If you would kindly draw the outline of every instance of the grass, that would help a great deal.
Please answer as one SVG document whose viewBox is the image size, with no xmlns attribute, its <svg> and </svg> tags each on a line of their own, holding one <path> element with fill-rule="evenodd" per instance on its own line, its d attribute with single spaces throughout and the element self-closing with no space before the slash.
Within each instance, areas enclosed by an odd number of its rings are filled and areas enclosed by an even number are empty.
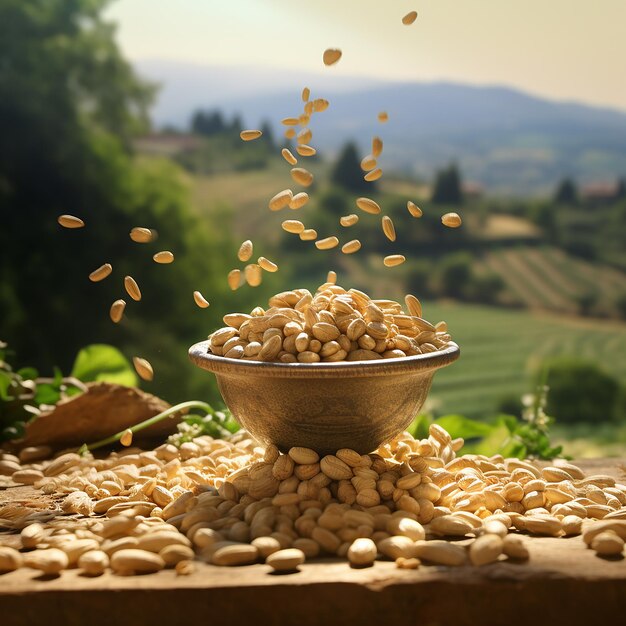
<svg viewBox="0 0 626 626">
<path fill-rule="evenodd" d="M 533 375 L 545 357 L 560 355 L 579 356 L 600 362 L 618 379 L 626 380 L 626 324 L 562 317 L 522 311 L 513 311 L 484 306 L 446 303 L 424 303 L 424 317 L 433 321 L 446 320 L 453 338 L 461 347 L 461 357 L 456 363 L 436 374 L 430 399 L 437 414 L 459 413 L 475 417 L 494 414 L 502 397 L 513 395 L 518 396 L 531 390 Z"/>
<path fill-rule="evenodd" d="M 504 214 L 495 214 L 487 217 L 478 235 L 483 239 L 490 240 L 524 238 L 536 238 L 540 237 L 541 233 L 540 229 L 527 220 L 516 216 Z"/>
<path fill-rule="evenodd" d="M 287 164 L 273 161 L 268 169 L 239 172 L 227 172 L 209 176 L 191 176 L 192 203 L 201 214 L 206 214 L 218 205 L 229 205 L 233 211 L 233 231 L 238 238 L 248 238 L 251 232 L 256 232 L 260 229 L 264 234 L 272 231 L 266 227 L 266 222 L 274 216 L 268 212 L 268 200 L 278 192 L 293 185 Z"/>
</svg>

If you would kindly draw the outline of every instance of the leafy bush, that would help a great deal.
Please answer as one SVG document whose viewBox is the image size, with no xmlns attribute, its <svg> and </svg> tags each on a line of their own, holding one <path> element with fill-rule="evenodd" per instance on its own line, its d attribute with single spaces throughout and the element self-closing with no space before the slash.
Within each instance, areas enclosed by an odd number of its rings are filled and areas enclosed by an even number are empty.
<svg viewBox="0 0 626 626">
<path fill-rule="evenodd" d="M 611 420 L 617 414 L 617 404 L 620 390 L 618 381 L 595 363 L 572 357 L 560 357 L 548 361 L 543 365 L 547 372 L 547 384 L 550 389 L 547 410 L 559 423 L 584 422 L 605 422 Z"/>
<path fill-rule="evenodd" d="M 336 218 L 337 217 L 342 216 L 350 212 L 351 204 L 351 196 L 339 187 L 333 187 L 319 196 L 319 207 L 321 211 L 324 211 Z"/>
<path fill-rule="evenodd" d="M 621 318 L 626 320 L 626 292 L 620 294 L 616 299 L 615 305 L 619 313 Z"/>
<path fill-rule="evenodd" d="M 468 300 L 484 304 L 496 302 L 498 296 L 505 286 L 503 279 L 497 274 L 491 272 L 483 274 L 475 274 L 473 273 L 465 289 L 465 295 Z"/>
<path fill-rule="evenodd" d="M 407 290 L 411 293 L 420 294 L 420 298 L 428 297 L 433 294 L 430 287 L 430 280 L 432 273 L 432 263 L 425 259 L 420 259 L 416 260 L 411 260 L 407 261 Z"/>
<path fill-rule="evenodd" d="M 497 297 L 504 287 L 504 282 L 497 274 L 489 272 L 485 273 L 476 273 L 474 269 L 474 260 L 471 254 L 467 252 L 455 252 L 441 257 L 437 264 L 437 269 L 432 275 L 429 285 L 431 291 L 439 295 L 473 302 L 486 303 L 493 303 L 497 301 Z"/>
<path fill-rule="evenodd" d="M 472 277 L 472 256 L 466 252 L 459 252 L 443 257 L 438 270 L 434 277 L 439 292 L 443 295 L 463 299 L 467 287 Z"/>
<path fill-rule="evenodd" d="M 593 309 L 598 302 L 599 298 L 599 294 L 595 291 L 586 291 L 575 296 L 575 300 L 578 307 L 578 311 L 580 315 L 584 317 L 589 316 L 593 313 Z"/>
</svg>

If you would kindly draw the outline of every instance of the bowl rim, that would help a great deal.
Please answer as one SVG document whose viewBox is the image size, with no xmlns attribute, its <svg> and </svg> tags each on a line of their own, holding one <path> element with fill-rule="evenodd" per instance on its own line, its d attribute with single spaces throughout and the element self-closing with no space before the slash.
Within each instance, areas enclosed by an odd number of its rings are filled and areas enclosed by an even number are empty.
<svg viewBox="0 0 626 626">
<path fill-rule="evenodd" d="M 194 343 L 189 349 L 189 358 L 196 366 L 216 374 L 243 376 L 252 375 L 276 378 L 347 378 L 369 376 L 383 376 L 430 371 L 446 366 L 458 359 L 460 355 L 460 347 L 451 340 L 446 348 L 425 354 L 387 359 L 314 363 L 287 363 L 267 362 L 250 360 L 246 361 L 215 355 L 208 352 L 209 340 Z"/>
</svg>

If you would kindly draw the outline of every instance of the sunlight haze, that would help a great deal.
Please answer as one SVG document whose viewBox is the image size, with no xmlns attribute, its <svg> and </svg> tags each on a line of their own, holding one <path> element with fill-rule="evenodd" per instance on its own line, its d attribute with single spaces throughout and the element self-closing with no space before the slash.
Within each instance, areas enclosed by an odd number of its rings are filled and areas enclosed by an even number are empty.
<svg viewBox="0 0 626 626">
<path fill-rule="evenodd" d="M 475 84 L 500 84 L 560 100 L 571 100 L 626 109 L 626 88 L 622 79 L 626 72 L 626 39 L 622 34 L 626 19 L 626 1 L 606 0 L 597 3 L 566 0 L 533 0 L 504 2 L 497 0 L 426 0 L 422 2 L 365 0 L 317 0 L 313 3 L 271 0 L 116 0 L 107 13 L 119 26 L 119 42 L 131 60 L 173 60 L 205 65 L 243 65 L 367 77 L 386 80 L 419 81 L 445 80 Z M 325 69 L 320 56 L 326 47 L 341 47 L 344 56 L 337 66 Z M 401 17 L 414 8 L 419 16 L 413 26 L 403 26 Z"/>
</svg>

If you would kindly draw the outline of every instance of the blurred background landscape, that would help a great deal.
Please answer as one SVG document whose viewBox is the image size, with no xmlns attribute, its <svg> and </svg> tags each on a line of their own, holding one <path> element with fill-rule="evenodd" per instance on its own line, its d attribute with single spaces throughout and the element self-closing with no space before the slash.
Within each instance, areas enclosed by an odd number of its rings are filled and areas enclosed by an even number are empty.
<svg viewBox="0 0 626 626">
<path fill-rule="evenodd" d="M 428 409 L 435 416 L 458 414 L 487 421 L 502 413 L 521 415 L 521 396 L 532 391 L 548 368 L 548 413 L 556 418 L 555 435 L 570 455 L 624 454 L 626 439 L 626 92 L 626 44 L 612 33 L 626 18 L 626 8 L 617 0 L 605 3 L 601 18 L 589 8 L 573 18 L 566 2 L 494 9 L 494 2 L 478 1 L 471 10 L 446 1 L 417 8 L 421 14 L 410 33 L 399 21 L 404 13 L 362 2 L 363 25 L 354 26 L 359 14 L 323 0 L 318 7 L 295 8 L 282 0 L 220 7 L 196 1 L 0 0 L 0 338 L 10 344 L 15 365 L 69 372 L 78 349 L 90 343 L 110 343 L 129 357 L 140 354 L 154 365 L 155 379 L 141 386 L 171 402 L 197 398 L 220 403 L 215 385 L 187 361 L 187 347 L 218 327 L 225 312 L 248 311 L 276 292 L 298 286 L 314 290 L 333 268 L 341 285 L 366 290 L 372 297 L 401 299 L 408 291 L 421 299 L 429 321 L 446 320 L 463 357 L 435 379 Z M 315 175 L 310 202 L 297 212 L 268 212 L 267 202 L 277 191 L 294 186 L 280 148 L 293 146 L 279 120 L 302 113 L 302 87 L 331 103 L 310 122 L 317 156 L 299 158 Z M 238 263 L 236 252 L 244 238 L 281 267 L 257 288 L 229 289 L 225 277 Z M 283 219 L 300 219 L 323 236 L 362 240 L 363 250 L 347 257 L 338 249 L 324 252 L 279 228 Z M 362 194 L 374 198 L 393 219 L 399 236 L 394 244 L 383 238 L 378 220 L 359 212 L 353 201 Z M 108 319 L 111 302 L 125 296 L 122 281 L 127 273 L 136 278 L 144 294 L 140 303 L 130 302 L 120 325 Z M 374 134 L 384 139 L 381 180 L 364 183 L 359 161 L 368 154 Z M 153 227 L 160 235 L 152 244 L 134 244 L 127 235 L 133 226 Z M 60 213 L 76 214 L 87 222 L 83 230 L 62 230 L 55 221 Z M 344 49 L 338 68 L 323 68 L 320 52 L 331 45 Z M 112 278 L 93 284 L 87 274 L 106 261 L 114 265 Z M 465 222 L 459 230 L 445 230 L 439 219 L 447 211 L 457 211 Z M 172 250 L 177 260 L 171 265 L 156 265 L 150 257 L 159 250 Z M 382 265 L 383 255 L 404 253 L 408 262 L 391 270 Z M 243 144 L 238 133 L 244 128 L 262 128 L 262 139 Z M 338 217 L 355 212 L 362 218 L 356 226 L 343 230 Z M 201 310 L 193 303 L 192 292 L 199 289 L 212 304 Z M 416 221 L 405 208 L 408 199 L 422 207 L 423 217 Z M 390 122 L 379 124 L 377 112 L 387 110 Z"/>
</svg>

